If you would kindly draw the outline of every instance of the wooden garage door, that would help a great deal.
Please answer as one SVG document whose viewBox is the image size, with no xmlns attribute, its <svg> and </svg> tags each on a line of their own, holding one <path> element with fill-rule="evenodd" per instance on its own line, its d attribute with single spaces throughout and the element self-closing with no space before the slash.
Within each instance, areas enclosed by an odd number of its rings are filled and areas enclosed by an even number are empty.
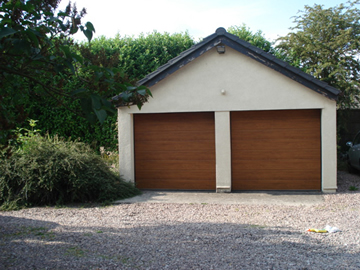
<svg viewBox="0 0 360 270">
<path fill-rule="evenodd" d="M 135 164 L 135 181 L 138 188 L 147 189 L 192 190 L 215 190 L 215 136 L 214 113 L 185 113 L 163 114 L 142 114 L 134 115 Z"/>
<path fill-rule="evenodd" d="M 321 190 L 321 148 L 320 125 L 320 110 L 288 110 L 286 111 L 258 111 L 236 112 L 231 112 L 232 160 L 232 190 Z"/>
</svg>

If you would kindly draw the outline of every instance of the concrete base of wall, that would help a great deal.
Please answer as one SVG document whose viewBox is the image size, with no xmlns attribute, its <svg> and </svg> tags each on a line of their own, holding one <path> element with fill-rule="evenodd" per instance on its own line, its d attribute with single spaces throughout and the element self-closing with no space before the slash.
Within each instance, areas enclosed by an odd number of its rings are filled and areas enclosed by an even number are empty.
<svg viewBox="0 0 360 270">
<path fill-rule="evenodd" d="M 324 193 L 330 194 L 328 193 L 332 194 L 330 193 L 336 193 L 337 188 L 336 187 L 334 188 L 323 188 L 322 191 Z"/>
<path fill-rule="evenodd" d="M 231 187 L 217 187 L 216 189 L 216 193 L 231 193 Z"/>
</svg>

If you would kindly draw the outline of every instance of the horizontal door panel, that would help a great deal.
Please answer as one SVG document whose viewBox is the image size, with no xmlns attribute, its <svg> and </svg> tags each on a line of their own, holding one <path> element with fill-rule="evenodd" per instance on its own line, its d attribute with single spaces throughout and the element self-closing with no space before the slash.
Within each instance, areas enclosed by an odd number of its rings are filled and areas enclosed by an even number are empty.
<svg viewBox="0 0 360 270">
<path fill-rule="evenodd" d="M 237 190 L 321 190 L 321 144 L 320 121 L 320 110 L 288 110 L 284 111 L 261 111 L 231 112 L 232 164 L 232 189 Z"/>
<path fill-rule="evenodd" d="M 215 134 L 214 113 L 175 113 L 173 114 L 140 114 L 134 116 L 135 165 L 135 179 L 136 185 L 140 188 L 153 189 L 161 189 L 208 190 L 215 189 Z"/>
<path fill-rule="evenodd" d="M 235 190 L 321 190 L 321 185 L 317 178 L 310 180 L 296 180 L 292 179 L 284 180 L 278 180 L 278 179 L 270 181 L 255 180 L 239 182 L 234 182 L 232 188 Z"/>
<path fill-rule="evenodd" d="M 279 160 L 280 163 L 281 160 L 296 159 L 315 159 L 320 160 L 321 154 L 319 150 L 315 148 L 311 148 L 309 149 L 301 149 L 301 151 L 278 150 L 278 149 L 273 150 L 265 149 L 256 149 L 238 150 L 232 153 L 233 159 L 238 160 L 268 160 L 266 159 Z"/>
<path fill-rule="evenodd" d="M 136 185 L 138 188 L 145 189 L 152 189 L 175 190 L 213 190 L 216 188 L 215 185 L 215 181 L 206 179 L 208 180 L 191 179 L 187 180 L 181 179 L 163 180 L 157 180 L 144 178 L 140 180 L 136 181 Z"/>
</svg>

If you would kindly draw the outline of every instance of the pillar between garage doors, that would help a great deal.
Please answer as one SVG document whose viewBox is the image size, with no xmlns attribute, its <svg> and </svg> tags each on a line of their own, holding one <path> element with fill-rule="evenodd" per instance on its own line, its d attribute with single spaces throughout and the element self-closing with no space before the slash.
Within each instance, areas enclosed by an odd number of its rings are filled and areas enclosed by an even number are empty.
<svg viewBox="0 0 360 270">
<path fill-rule="evenodd" d="M 224 112 L 215 112 L 215 134 L 216 156 L 216 192 L 220 193 L 227 192 L 231 192 L 231 137 L 230 114 L 229 110 Z"/>
</svg>

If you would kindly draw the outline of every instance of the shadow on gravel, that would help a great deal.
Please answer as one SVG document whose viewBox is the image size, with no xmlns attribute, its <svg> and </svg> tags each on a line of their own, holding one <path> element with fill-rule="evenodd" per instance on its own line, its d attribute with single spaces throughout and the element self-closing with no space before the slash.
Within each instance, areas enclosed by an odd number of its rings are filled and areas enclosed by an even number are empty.
<svg viewBox="0 0 360 270">
<path fill-rule="evenodd" d="M 328 234 L 316 235 L 284 227 L 265 227 L 254 225 L 243 225 L 228 223 L 179 223 L 172 225 L 158 225 L 146 224 L 136 227 L 117 229 L 101 227 L 65 227 L 55 223 L 9 217 L 0 216 L 0 269 L 7 269 L 329 269 L 360 269 L 360 263 L 359 246 L 329 245 L 329 238 L 337 236 Z M 122 226 L 131 225 L 124 221 Z M 132 227 L 134 222 L 130 220 Z"/>
<path fill-rule="evenodd" d="M 338 193 L 360 193 L 360 172 L 358 173 L 350 174 L 349 172 L 343 171 L 338 171 L 337 175 Z"/>
</svg>

